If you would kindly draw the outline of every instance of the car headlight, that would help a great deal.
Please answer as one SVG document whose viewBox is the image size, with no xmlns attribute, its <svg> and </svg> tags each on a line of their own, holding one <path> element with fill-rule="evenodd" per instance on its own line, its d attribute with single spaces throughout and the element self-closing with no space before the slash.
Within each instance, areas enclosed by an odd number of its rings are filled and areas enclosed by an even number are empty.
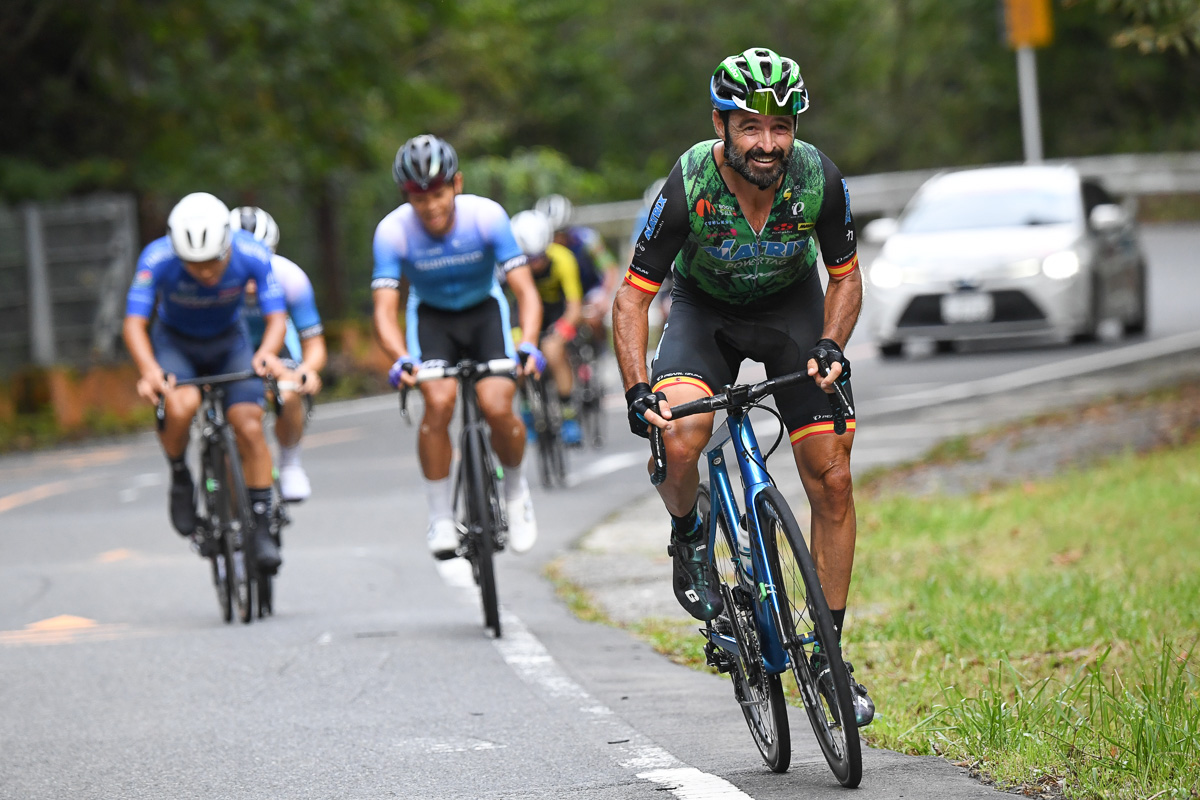
<svg viewBox="0 0 1200 800">
<path fill-rule="evenodd" d="M 878 257 L 872 264 L 869 275 L 871 283 L 878 288 L 885 289 L 895 288 L 900 285 L 903 279 L 903 270 L 896 264 Z"/>
<path fill-rule="evenodd" d="M 1046 276 L 1053 279 L 1064 280 L 1073 276 L 1080 271 L 1080 260 L 1078 254 L 1072 249 L 1051 254 L 1042 261 L 1041 269 Z"/>
</svg>

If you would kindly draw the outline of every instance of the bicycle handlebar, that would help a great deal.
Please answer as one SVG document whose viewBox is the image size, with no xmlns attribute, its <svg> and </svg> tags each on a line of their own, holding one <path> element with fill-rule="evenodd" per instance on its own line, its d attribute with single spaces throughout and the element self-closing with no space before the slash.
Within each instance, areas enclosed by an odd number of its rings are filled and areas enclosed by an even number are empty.
<svg viewBox="0 0 1200 800">
<path fill-rule="evenodd" d="M 261 377 L 272 397 L 272 405 L 277 417 L 282 413 L 282 402 L 280 398 L 280 388 L 274 376 L 269 374 L 260 376 L 251 369 L 238 372 L 176 380 L 175 387 L 198 386 L 204 389 Z M 155 413 L 157 429 L 161 431 L 165 425 L 165 394 L 160 394 Z"/>
<path fill-rule="evenodd" d="M 416 371 L 417 384 L 444 378 L 458 378 L 466 375 L 476 379 L 496 375 L 511 374 L 518 366 L 518 362 L 510 357 L 480 362 L 464 360 L 452 366 L 423 367 Z M 400 390 L 400 415 L 411 424 L 407 411 L 407 396 L 411 387 L 403 384 Z"/>
<path fill-rule="evenodd" d="M 720 393 L 671 407 L 672 419 L 733 408 L 746 409 L 761 399 L 782 389 L 813 378 L 802 370 L 754 384 L 739 384 L 726 386 Z M 658 486 L 665 480 L 667 469 L 662 429 L 651 424 L 649 437 L 654 468 L 651 478 L 652 485 Z M 828 395 L 834 418 L 834 430 L 838 436 L 846 431 L 846 416 L 855 414 L 842 387 L 835 381 L 835 393 Z M 822 375 L 828 374 L 829 364 L 823 360 L 817 365 Z"/>
</svg>

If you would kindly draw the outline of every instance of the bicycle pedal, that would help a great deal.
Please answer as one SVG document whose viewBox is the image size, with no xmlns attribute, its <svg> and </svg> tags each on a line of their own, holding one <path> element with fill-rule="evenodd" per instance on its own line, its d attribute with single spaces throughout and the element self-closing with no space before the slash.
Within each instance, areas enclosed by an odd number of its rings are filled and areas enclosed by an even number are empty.
<svg viewBox="0 0 1200 800">
<path fill-rule="evenodd" d="M 749 608 L 753 606 L 754 597 L 750 589 L 740 584 L 733 587 L 731 592 L 735 605 L 744 608 Z"/>
<path fill-rule="evenodd" d="M 734 666 L 732 657 L 722 649 L 709 642 L 705 646 L 705 656 L 707 665 L 716 669 L 720 674 L 728 673 Z"/>
</svg>

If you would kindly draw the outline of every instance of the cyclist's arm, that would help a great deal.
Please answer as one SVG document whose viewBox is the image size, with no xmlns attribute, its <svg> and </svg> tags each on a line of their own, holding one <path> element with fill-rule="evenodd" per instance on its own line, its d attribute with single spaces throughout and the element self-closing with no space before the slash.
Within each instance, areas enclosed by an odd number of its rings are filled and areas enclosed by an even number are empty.
<svg viewBox="0 0 1200 800">
<path fill-rule="evenodd" d="M 325 366 L 327 362 L 327 349 L 323 334 L 315 334 L 301 339 L 302 360 L 296 371 L 306 376 L 299 391 L 306 394 L 315 394 L 319 392 L 322 384 L 319 373 Z"/>
<path fill-rule="evenodd" d="M 374 331 L 376 339 L 390 360 L 395 361 L 408 354 L 407 348 L 399 322 L 400 297 L 401 293 L 399 288 L 377 288 L 372 291 L 374 309 L 373 313 Z"/>
<path fill-rule="evenodd" d="M 159 393 L 170 387 L 170 378 L 166 377 L 155 356 L 149 333 L 149 319 L 138 315 L 128 314 L 125 318 L 123 326 L 123 337 L 127 348 L 140 374 L 137 386 L 139 396 L 151 403 L 157 403 Z"/>
<path fill-rule="evenodd" d="M 285 311 L 277 311 L 264 315 L 265 327 L 261 343 L 253 358 L 253 367 L 260 375 L 268 372 L 276 376 L 282 375 L 283 368 L 278 355 L 283 346 L 287 328 L 287 315 Z"/>
<path fill-rule="evenodd" d="M 824 324 L 821 337 L 831 339 L 844 349 L 857 322 L 861 310 L 863 290 L 861 271 L 858 266 L 856 237 L 846 184 L 838 168 L 822 152 L 821 159 L 825 175 L 825 195 L 815 228 L 823 259 L 829 278 L 825 299 Z M 834 372 L 840 373 L 840 364 Z"/>
<path fill-rule="evenodd" d="M 542 321 L 542 303 L 530 268 L 526 264 L 507 270 L 506 276 L 507 282 L 517 302 L 522 341 L 536 347 Z"/>
</svg>

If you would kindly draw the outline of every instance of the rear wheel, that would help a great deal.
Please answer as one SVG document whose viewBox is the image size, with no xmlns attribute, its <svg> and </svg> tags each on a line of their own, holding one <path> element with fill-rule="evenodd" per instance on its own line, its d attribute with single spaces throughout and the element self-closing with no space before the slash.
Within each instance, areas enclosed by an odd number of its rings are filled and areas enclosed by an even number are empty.
<svg viewBox="0 0 1200 800">
<path fill-rule="evenodd" d="M 1147 271 L 1144 263 L 1139 263 L 1136 284 L 1136 290 L 1138 294 L 1135 314 L 1132 319 L 1125 323 L 1124 328 L 1125 333 L 1131 335 L 1141 334 L 1145 332 L 1147 321 Z"/>
<path fill-rule="evenodd" d="M 735 695 L 748 727 L 764 761 L 772 771 L 780 773 L 788 770 L 791 755 L 790 734 L 786 703 L 779 674 L 768 674 L 761 658 L 757 629 L 755 624 L 753 596 L 739 582 L 737 565 L 734 560 L 736 541 L 727 519 L 723 515 L 717 519 L 717 532 L 712 549 L 713 567 L 725 605 L 726 612 L 709 626 L 710 643 L 714 634 L 732 638 L 737 644 L 737 653 L 708 644 L 710 661 L 715 661 L 720 671 L 728 672 L 732 681 Z M 697 492 L 697 510 L 706 523 L 710 519 L 711 501 L 709 485 L 703 482 Z"/>
<path fill-rule="evenodd" d="M 843 661 L 835 627 L 812 559 L 795 518 L 779 491 L 768 486 L 757 497 L 757 510 L 769 559 L 776 577 L 776 595 L 780 617 L 777 621 L 802 699 L 820 747 L 832 771 L 842 785 L 849 788 L 857 787 L 861 780 L 861 749 L 847 670 Z M 813 653 L 818 649 L 829 666 L 828 678 L 821 682 L 811 666 Z"/>
<path fill-rule="evenodd" d="M 463 462 L 465 495 L 464 500 L 467 512 L 465 516 L 469 542 L 468 552 L 475 580 L 479 587 L 484 615 L 484 623 L 497 639 L 501 634 L 501 628 L 494 568 L 494 551 L 495 523 L 492 511 L 494 484 L 489 481 L 485 473 L 486 461 L 482 435 L 476 431 L 466 435 Z"/>
<path fill-rule="evenodd" d="M 881 356 L 885 358 L 892 358 L 902 356 L 903 348 L 903 342 L 887 342 L 878 345 Z"/>
</svg>

